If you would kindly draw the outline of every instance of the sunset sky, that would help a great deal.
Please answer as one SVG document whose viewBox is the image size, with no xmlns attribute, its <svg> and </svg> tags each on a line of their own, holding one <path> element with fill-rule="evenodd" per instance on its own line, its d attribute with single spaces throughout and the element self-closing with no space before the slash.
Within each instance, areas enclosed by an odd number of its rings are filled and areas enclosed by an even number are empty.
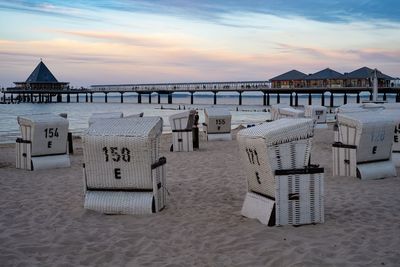
<svg viewBox="0 0 400 267">
<path fill-rule="evenodd" d="M 0 87 L 10 87 L 14 81 L 24 81 L 42 59 L 59 81 L 71 82 L 72 86 L 87 86 L 93 84 L 217 81 L 266 80 L 292 69 L 310 73 L 329 67 L 343 73 L 365 66 L 376 68 L 393 77 L 400 77 L 400 0 L 340 0 L 336 1 L 304 0 L 291 1 L 285 0 L 262 1 L 258 0 L 237 1 L 233 0 L 218 0 L 186 1 L 182 0 L 158 1 L 99 0 L 95 1 L 0 1 Z"/>
</svg>

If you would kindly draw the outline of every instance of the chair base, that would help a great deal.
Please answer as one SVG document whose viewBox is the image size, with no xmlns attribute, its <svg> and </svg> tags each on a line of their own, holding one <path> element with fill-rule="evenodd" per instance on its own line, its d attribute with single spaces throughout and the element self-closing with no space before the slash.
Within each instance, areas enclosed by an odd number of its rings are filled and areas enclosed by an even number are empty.
<svg viewBox="0 0 400 267">
<path fill-rule="evenodd" d="M 70 167 L 70 158 L 68 154 L 55 155 L 43 156 L 36 156 L 32 157 L 31 152 L 31 143 L 16 143 L 16 168 L 20 169 L 31 170 L 37 170 L 57 168 L 63 168 Z"/>
<path fill-rule="evenodd" d="M 231 133 L 214 134 L 208 133 L 207 136 L 207 140 L 210 141 L 230 141 L 232 140 L 232 136 Z"/>
<path fill-rule="evenodd" d="M 275 175 L 276 185 L 275 199 L 271 198 L 252 192 L 247 192 L 241 212 L 243 216 L 254 219 L 258 219 L 261 223 L 269 226 L 278 225 L 298 225 L 320 223 L 324 223 L 324 206 L 323 173 L 313 173 L 311 174 L 301 174 L 279 175 Z"/>
<path fill-rule="evenodd" d="M 193 135 L 191 130 L 189 131 L 184 131 L 174 132 L 172 133 L 173 145 L 173 152 L 189 152 L 193 151 Z"/>
<path fill-rule="evenodd" d="M 392 160 L 388 160 L 386 161 L 381 161 L 362 164 L 357 164 L 357 177 L 361 179 L 362 180 L 366 180 L 379 179 L 396 176 L 397 175 L 395 166 Z"/>
<path fill-rule="evenodd" d="M 150 214 L 155 212 L 154 205 L 154 199 L 153 192 L 135 192 L 113 191 L 92 191 L 88 190 L 85 195 L 84 208 L 107 214 Z"/>
</svg>

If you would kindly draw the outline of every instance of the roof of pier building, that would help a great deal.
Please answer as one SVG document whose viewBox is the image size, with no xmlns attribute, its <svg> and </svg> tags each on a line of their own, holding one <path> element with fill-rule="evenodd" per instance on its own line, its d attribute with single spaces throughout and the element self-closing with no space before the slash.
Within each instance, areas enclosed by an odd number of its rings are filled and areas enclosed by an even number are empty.
<svg viewBox="0 0 400 267">
<path fill-rule="evenodd" d="M 374 69 L 372 69 L 367 67 L 363 67 L 348 73 L 346 73 L 344 74 L 345 78 L 350 79 L 368 79 L 372 77 L 373 77 L 373 75 Z M 383 73 L 378 70 L 377 73 L 378 80 L 379 79 L 392 80 L 395 79 Z"/>
<path fill-rule="evenodd" d="M 25 82 L 13 82 L 16 84 L 56 84 L 65 85 L 69 83 L 67 82 L 58 82 L 58 81 L 42 60 L 40 62 L 26 80 Z"/>
<path fill-rule="evenodd" d="M 292 70 L 287 72 L 270 79 L 271 83 L 273 81 L 279 81 L 296 80 L 304 80 L 307 76 L 307 74 L 301 72 L 296 70 Z"/>
<path fill-rule="evenodd" d="M 304 78 L 307 80 L 330 80 L 341 79 L 345 79 L 345 76 L 342 74 L 336 71 L 329 68 L 327 68 L 313 74 L 311 74 Z"/>
</svg>

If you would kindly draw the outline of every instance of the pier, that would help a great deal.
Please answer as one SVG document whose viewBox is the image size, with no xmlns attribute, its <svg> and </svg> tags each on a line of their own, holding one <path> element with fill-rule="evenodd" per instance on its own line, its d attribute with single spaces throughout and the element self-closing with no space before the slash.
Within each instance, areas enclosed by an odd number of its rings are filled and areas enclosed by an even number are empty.
<svg viewBox="0 0 400 267">
<path fill-rule="evenodd" d="M 101 94 L 104 96 L 104 102 L 108 103 L 108 93 L 120 93 L 120 102 L 124 104 L 124 93 L 137 93 L 137 103 L 141 104 L 144 97 L 148 97 L 148 103 L 152 103 L 152 94 L 158 94 L 157 103 L 161 104 L 161 95 L 167 95 L 168 104 L 173 104 L 173 93 L 190 93 L 190 104 L 194 104 L 194 94 L 201 92 L 213 93 L 213 104 L 218 104 L 217 97 L 219 93 L 226 92 L 238 93 L 239 101 L 238 105 L 242 105 L 242 94 L 246 92 L 262 92 L 263 106 L 269 106 L 271 102 L 271 97 L 276 95 L 277 103 L 280 103 L 280 99 L 282 95 L 289 95 L 290 106 L 298 106 L 298 101 L 299 95 L 308 95 L 308 105 L 315 104 L 332 107 L 334 106 L 334 99 L 335 95 L 343 95 L 344 103 L 347 103 L 347 96 L 351 94 L 356 96 L 357 103 L 360 103 L 360 94 L 366 92 L 370 94 L 370 99 L 372 99 L 373 87 L 315 87 L 293 88 L 271 88 L 269 81 L 245 81 L 241 82 L 215 82 L 193 83 L 173 83 L 141 84 L 101 85 L 93 85 L 88 88 L 53 90 L 55 89 L 33 90 L 14 88 L 2 89 L 2 103 L 14 103 L 27 102 L 31 103 L 80 102 L 80 96 L 84 96 L 84 102 L 89 103 L 93 102 L 93 96 Z M 383 96 L 385 102 L 387 94 L 396 94 L 396 102 L 400 102 L 400 87 L 380 87 L 377 92 Z M 320 103 L 313 103 L 313 95 L 321 95 Z"/>
</svg>

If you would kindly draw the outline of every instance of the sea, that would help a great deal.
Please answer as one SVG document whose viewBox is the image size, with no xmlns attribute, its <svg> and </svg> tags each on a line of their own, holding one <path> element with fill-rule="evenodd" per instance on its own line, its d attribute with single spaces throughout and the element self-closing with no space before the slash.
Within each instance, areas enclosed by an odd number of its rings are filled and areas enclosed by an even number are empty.
<svg viewBox="0 0 400 267">
<path fill-rule="evenodd" d="M 203 110 L 208 107 L 215 106 L 225 107 L 231 111 L 232 117 L 232 129 L 242 125 L 246 127 L 264 122 L 270 119 L 270 106 L 263 106 L 263 94 L 254 92 L 242 93 L 242 105 L 239 105 L 239 99 L 238 94 L 223 92 L 217 95 L 217 105 L 213 105 L 213 93 L 198 93 L 194 94 L 194 104 L 190 105 L 190 94 L 182 93 L 175 93 L 173 96 L 173 104 L 168 104 L 167 96 L 161 95 L 161 103 L 157 105 L 158 97 L 157 93 L 151 96 L 151 105 L 147 96 L 142 96 L 142 104 L 137 104 L 137 94 L 133 93 L 124 93 L 124 103 L 120 103 L 120 93 L 108 93 L 108 103 L 105 103 L 103 94 L 93 94 L 93 103 L 86 103 L 84 94 L 79 97 L 79 102 L 76 102 L 76 97 L 71 96 L 71 102 L 66 104 L 66 97 L 62 103 L 34 103 L 0 104 L 0 143 L 13 143 L 20 134 L 19 126 L 17 122 L 17 116 L 31 114 L 53 113 L 57 114 L 62 113 L 67 113 L 69 122 L 69 130 L 75 135 L 79 136 L 88 128 L 88 120 L 92 113 L 109 112 L 122 112 L 125 116 L 144 112 L 144 116 L 159 116 L 163 118 L 164 125 L 163 130 L 166 134 L 171 131 L 168 118 L 170 115 L 181 112 L 188 109 L 195 109 L 199 110 L 199 119 L 200 125 L 204 120 L 204 115 Z M 308 94 L 299 94 L 298 103 L 300 109 L 308 104 Z M 334 106 L 337 107 L 343 104 L 343 95 L 334 94 Z M 290 95 L 281 94 L 280 99 L 280 103 L 290 104 Z M 321 105 L 321 95 L 313 95 L 312 100 L 312 104 Z M 347 103 L 356 103 L 356 95 L 347 94 Z M 270 105 L 277 104 L 277 98 L 275 94 L 270 94 Z M 395 94 L 387 94 L 386 102 L 395 102 Z M 360 93 L 361 101 L 369 100 L 369 93 Z M 329 92 L 325 97 L 325 103 L 327 106 L 330 102 Z M 332 107 L 329 111 L 328 120 L 333 120 Z M 381 94 L 377 99 L 382 99 Z"/>
</svg>

